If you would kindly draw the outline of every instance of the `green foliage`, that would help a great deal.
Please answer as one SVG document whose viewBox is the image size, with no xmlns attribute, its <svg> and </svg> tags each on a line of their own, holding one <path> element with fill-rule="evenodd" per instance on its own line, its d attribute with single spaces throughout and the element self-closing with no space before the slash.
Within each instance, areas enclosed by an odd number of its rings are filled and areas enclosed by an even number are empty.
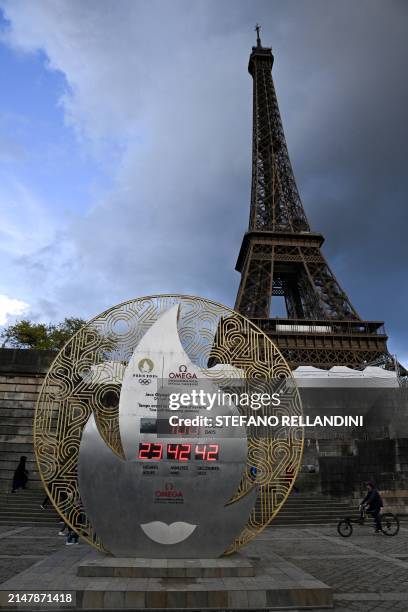
<svg viewBox="0 0 408 612">
<path fill-rule="evenodd" d="M 19 348 L 30 348 L 48 350 L 60 350 L 73 334 L 79 330 L 85 323 L 84 319 L 76 318 L 65 318 L 61 323 L 53 324 L 34 323 L 28 320 L 24 319 L 16 323 L 5 328 L 0 337 L 3 338 L 3 346 Z"/>
</svg>

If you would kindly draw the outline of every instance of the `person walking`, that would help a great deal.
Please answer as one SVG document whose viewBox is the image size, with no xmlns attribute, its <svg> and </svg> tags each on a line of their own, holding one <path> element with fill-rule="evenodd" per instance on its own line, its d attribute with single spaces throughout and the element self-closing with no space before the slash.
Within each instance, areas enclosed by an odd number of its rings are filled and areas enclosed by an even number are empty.
<svg viewBox="0 0 408 612">
<path fill-rule="evenodd" d="M 26 468 L 26 462 L 27 456 L 21 456 L 19 463 L 14 473 L 12 485 L 12 493 L 14 493 L 17 489 L 21 488 L 25 489 L 28 479 L 29 472 Z"/>
<path fill-rule="evenodd" d="M 381 509 L 383 506 L 383 502 L 380 494 L 378 490 L 374 485 L 373 482 L 367 482 L 366 485 L 367 489 L 367 493 L 365 497 L 360 504 L 360 508 L 364 509 L 373 516 L 375 523 L 375 532 L 377 533 L 381 532 Z"/>
<path fill-rule="evenodd" d="M 41 509 L 45 510 L 45 509 L 49 504 L 50 500 L 47 494 L 44 499 L 40 505 Z"/>
<path fill-rule="evenodd" d="M 78 517 L 78 524 L 81 525 L 85 522 L 85 514 L 84 512 L 81 498 L 79 496 L 74 499 L 73 504 L 79 512 Z M 79 544 L 79 537 L 77 533 L 68 525 L 68 534 L 66 544 L 68 546 L 76 544 Z"/>
<path fill-rule="evenodd" d="M 68 536 L 68 538 L 70 533 L 70 529 L 68 526 L 66 522 L 61 519 L 60 522 L 61 525 L 60 530 L 58 533 L 58 536 Z M 41 509 L 45 510 L 46 508 L 50 503 L 50 498 L 47 494 L 44 499 L 40 505 Z M 61 497 L 64 501 L 68 496 L 64 491 L 61 495 Z"/>
<path fill-rule="evenodd" d="M 71 527 L 68 527 L 68 534 L 67 538 L 66 545 L 71 545 L 80 543 L 79 542 L 79 537 L 77 533 L 73 531 Z"/>
</svg>

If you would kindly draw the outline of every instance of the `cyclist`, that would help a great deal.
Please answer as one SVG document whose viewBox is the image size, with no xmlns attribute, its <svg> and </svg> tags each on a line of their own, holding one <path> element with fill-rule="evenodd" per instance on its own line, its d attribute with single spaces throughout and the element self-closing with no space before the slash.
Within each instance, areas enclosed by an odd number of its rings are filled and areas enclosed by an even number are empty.
<svg viewBox="0 0 408 612">
<path fill-rule="evenodd" d="M 381 509 L 383 506 L 383 502 L 380 494 L 378 490 L 371 481 L 366 483 L 367 490 L 367 494 L 360 504 L 360 511 L 361 519 L 363 516 L 363 511 L 364 509 L 372 515 L 374 519 L 375 523 L 375 532 L 377 533 L 381 532 L 381 521 L 380 517 Z"/>
</svg>

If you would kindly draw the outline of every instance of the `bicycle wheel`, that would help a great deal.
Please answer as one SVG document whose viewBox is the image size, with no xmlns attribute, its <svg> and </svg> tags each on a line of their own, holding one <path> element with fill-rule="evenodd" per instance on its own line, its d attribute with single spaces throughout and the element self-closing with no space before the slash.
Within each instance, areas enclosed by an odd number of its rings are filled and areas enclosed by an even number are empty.
<svg viewBox="0 0 408 612">
<path fill-rule="evenodd" d="M 344 537 L 348 537 L 351 536 L 353 529 L 351 522 L 345 519 L 343 519 L 338 522 L 337 526 L 337 530 L 340 536 Z"/>
<path fill-rule="evenodd" d="M 386 513 L 381 516 L 381 530 L 383 534 L 388 536 L 392 536 L 396 535 L 399 531 L 400 523 L 399 525 L 399 520 L 397 516 L 391 513 Z"/>
</svg>

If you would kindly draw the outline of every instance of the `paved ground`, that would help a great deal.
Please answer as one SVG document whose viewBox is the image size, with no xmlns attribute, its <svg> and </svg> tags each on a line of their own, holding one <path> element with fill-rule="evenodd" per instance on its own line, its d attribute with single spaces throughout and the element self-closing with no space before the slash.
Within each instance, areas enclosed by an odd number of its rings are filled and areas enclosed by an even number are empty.
<svg viewBox="0 0 408 612">
<path fill-rule="evenodd" d="M 248 554 L 262 559 L 262 553 L 271 550 L 333 588 L 335 593 L 335 610 L 339 612 L 408 611 L 408 528 L 403 527 L 398 535 L 392 538 L 381 535 L 375 535 L 370 527 L 359 527 L 349 539 L 339 538 L 334 527 L 297 528 L 279 527 L 269 529 L 258 537 L 256 544 L 252 544 L 246 549 Z M 55 528 L 0 527 L 0 584 L 48 556 L 65 545 L 65 538 L 58 537 L 58 523 Z"/>
<path fill-rule="evenodd" d="M 0 526 L 0 584 L 56 551 L 61 547 L 65 545 L 65 538 L 57 535 L 59 530 L 59 523 L 56 522 L 56 528 L 42 527 L 30 527 Z"/>
<path fill-rule="evenodd" d="M 264 546 L 273 546 L 276 553 L 314 576 L 334 589 L 335 610 L 341 612 L 351 611 L 366 612 L 390 610 L 408 612 L 408 528 L 402 527 L 399 534 L 394 537 L 388 537 L 381 534 L 375 534 L 370 526 L 357 527 L 350 538 L 338 537 L 335 527 L 289 528 L 282 527 L 268 530 L 268 539 L 263 542 Z"/>
</svg>

